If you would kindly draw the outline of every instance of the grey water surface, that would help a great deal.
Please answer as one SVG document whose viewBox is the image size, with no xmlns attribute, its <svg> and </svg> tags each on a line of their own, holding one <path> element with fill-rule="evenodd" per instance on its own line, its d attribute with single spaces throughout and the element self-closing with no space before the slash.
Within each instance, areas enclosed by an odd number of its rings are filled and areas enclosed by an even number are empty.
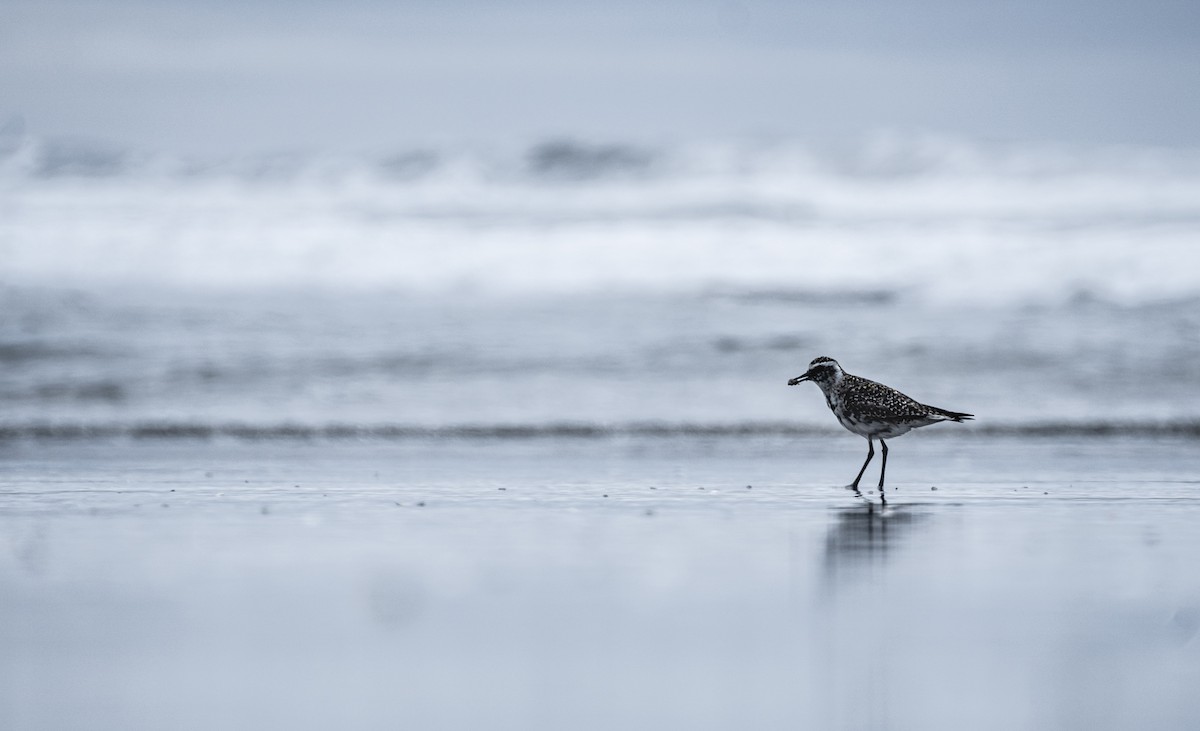
<svg viewBox="0 0 1200 731">
<path fill-rule="evenodd" d="M 840 487 L 860 464 L 862 439 L 843 436 L 630 436 L 306 441 L 162 438 L 7 442 L 0 488 L 0 718 L 5 728 L 613 728 L 1188 728 L 1200 721 L 1200 585 L 1192 568 L 1200 557 L 1200 453 L 1189 438 L 977 437 L 919 433 L 893 442 L 888 509 L 859 500 Z"/>
</svg>

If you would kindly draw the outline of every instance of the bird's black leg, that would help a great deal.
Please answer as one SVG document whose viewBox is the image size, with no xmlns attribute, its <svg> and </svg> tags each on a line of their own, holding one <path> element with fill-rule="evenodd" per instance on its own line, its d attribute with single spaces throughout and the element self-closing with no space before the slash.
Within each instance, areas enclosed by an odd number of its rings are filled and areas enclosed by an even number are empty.
<svg viewBox="0 0 1200 731">
<path fill-rule="evenodd" d="M 888 451 L 885 440 L 881 439 L 882 457 L 881 473 L 878 487 L 880 494 L 882 503 L 886 503 L 884 484 Z"/>
<path fill-rule="evenodd" d="M 869 451 L 866 459 L 862 467 L 850 487 L 860 496 L 859 483 L 867 467 L 874 455 L 873 439 L 868 438 Z"/>
</svg>

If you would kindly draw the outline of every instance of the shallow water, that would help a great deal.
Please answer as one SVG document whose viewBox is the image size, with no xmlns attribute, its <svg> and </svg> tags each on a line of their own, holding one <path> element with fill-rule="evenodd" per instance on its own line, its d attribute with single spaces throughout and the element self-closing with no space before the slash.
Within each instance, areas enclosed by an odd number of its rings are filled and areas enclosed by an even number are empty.
<svg viewBox="0 0 1200 731">
<path fill-rule="evenodd" d="M 7 440 L 0 478 L 0 723 L 6 728 L 616 728 L 1188 728 L 1200 722 L 1200 584 L 1193 569 L 1200 556 L 1200 449 L 1182 439 L 958 437 L 920 433 L 892 443 L 890 508 L 881 511 L 840 488 L 863 458 L 862 440 L 851 437 L 727 437 L 337 440 Z"/>
<path fill-rule="evenodd" d="M 451 429 L 508 425 L 550 430 L 565 425 L 624 429 L 646 423 L 702 428 L 776 430 L 780 424 L 837 429 L 816 387 L 784 385 L 819 354 L 836 356 L 848 371 L 892 385 L 923 402 L 979 415 L 979 426 L 1027 429 L 1055 423 L 1098 429 L 1200 424 L 1200 326 L 1200 299 L 1134 306 L 1085 300 L 1046 307 L 929 304 L 900 296 L 739 291 L 586 293 L 573 295 L 462 296 L 343 291 L 171 292 L 152 287 L 130 291 L 14 287 L 0 290 L 0 433 L 19 436 L 46 430 L 185 431 L 364 428 Z"/>
</svg>

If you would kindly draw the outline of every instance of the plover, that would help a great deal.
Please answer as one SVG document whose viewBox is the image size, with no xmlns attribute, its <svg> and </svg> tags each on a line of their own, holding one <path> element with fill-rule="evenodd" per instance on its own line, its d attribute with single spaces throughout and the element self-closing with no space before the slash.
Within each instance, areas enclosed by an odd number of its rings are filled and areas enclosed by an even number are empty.
<svg viewBox="0 0 1200 731">
<path fill-rule="evenodd" d="M 882 448 L 883 459 L 878 486 L 882 502 L 886 503 L 884 483 L 888 450 L 885 440 L 901 436 L 912 429 L 943 421 L 961 422 L 975 418 L 970 414 L 950 411 L 923 404 L 888 386 L 845 372 L 835 359 L 823 356 L 814 359 L 804 374 L 791 379 L 787 382 L 790 387 L 808 380 L 816 383 L 824 394 L 828 405 L 844 428 L 867 439 L 869 445 L 867 458 L 853 482 L 846 487 L 861 497 L 858 485 L 875 452 L 873 442 L 878 438 Z"/>
</svg>

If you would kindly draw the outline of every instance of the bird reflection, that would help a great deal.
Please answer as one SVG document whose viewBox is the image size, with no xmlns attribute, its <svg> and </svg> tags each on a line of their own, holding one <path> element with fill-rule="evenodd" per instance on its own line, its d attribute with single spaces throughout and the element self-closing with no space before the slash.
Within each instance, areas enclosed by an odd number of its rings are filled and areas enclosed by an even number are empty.
<svg viewBox="0 0 1200 731">
<path fill-rule="evenodd" d="M 898 546 L 912 531 L 915 526 L 925 521 L 927 514 L 915 511 L 916 505 L 891 505 L 884 507 L 870 503 L 838 511 L 837 518 L 826 537 L 824 556 L 824 573 L 827 580 L 839 583 L 854 574 L 885 565 L 889 552 Z"/>
</svg>

